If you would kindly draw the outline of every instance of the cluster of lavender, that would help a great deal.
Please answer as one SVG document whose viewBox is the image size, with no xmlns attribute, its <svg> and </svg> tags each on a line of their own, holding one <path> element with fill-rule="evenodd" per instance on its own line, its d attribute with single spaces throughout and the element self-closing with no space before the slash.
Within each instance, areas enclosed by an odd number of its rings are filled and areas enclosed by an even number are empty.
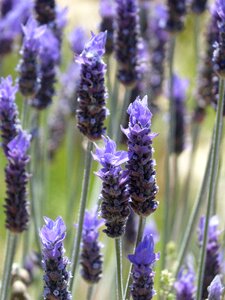
<svg viewBox="0 0 225 300">
<path fill-rule="evenodd" d="M 105 132 L 104 123 L 107 113 L 105 106 L 106 92 L 104 82 L 104 75 L 106 70 L 106 66 L 102 59 L 102 57 L 105 51 L 104 49 L 106 41 L 106 32 L 104 33 L 100 33 L 97 35 L 92 34 L 92 37 L 89 42 L 86 43 L 84 49 L 81 54 L 77 58 L 77 62 L 81 64 L 80 85 L 78 89 L 78 98 L 77 121 L 77 125 L 80 131 L 91 140 L 96 140 L 100 139 Z"/>
<path fill-rule="evenodd" d="M 137 0 L 116 0 L 116 35 L 115 52 L 117 60 L 119 66 L 118 75 L 118 79 L 126 86 L 131 87 L 135 85 L 140 76 L 138 69 L 139 65 L 138 60 L 138 46 L 140 35 L 140 27 L 138 13 L 138 7 Z"/>
<path fill-rule="evenodd" d="M 99 162 L 99 163 L 104 167 L 95 174 L 100 177 L 103 182 L 101 196 L 102 200 L 101 205 L 101 214 L 102 218 L 106 220 L 106 229 L 103 230 L 109 237 L 116 238 L 121 236 L 124 232 L 127 219 L 130 212 L 128 205 L 129 195 L 127 189 L 127 173 L 121 168 L 121 164 L 122 164 L 128 160 L 127 152 L 123 151 L 116 151 L 116 145 L 113 141 L 108 138 L 104 138 L 105 148 L 101 149 L 96 146 L 96 151 L 93 155 L 93 158 Z"/>
<path fill-rule="evenodd" d="M 178 275 L 177 280 L 174 284 L 174 287 L 176 291 L 176 299 L 179 300 L 186 300 L 184 299 L 194 300 L 195 290 L 195 275 L 194 270 L 190 267 L 186 268 L 188 269 L 184 269 L 183 267 L 182 271 L 181 269 Z"/>
<path fill-rule="evenodd" d="M 68 290 L 68 282 L 70 278 L 70 273 L 67 271 L 68 259 L 62 255 L 65 253 L 63 242 L 65 238 L 66 234 L 66 227 L 61 217 L 59 217 L 54 221 L 46 217 L 45 216 L 44 220 L 46 224 L 42 228 L 40 232 L 40 238 L 42 243 L 43 265 L 44 270 L 45 274 L 43 278 L 45 283 L 44 290 L 44 299 L 48 300 L 53 299 L 61 299 L 68 300 L 72 299 L 71 293 Z"/>
<path fill-rule="evenodd" d="M 185 0 L 168 0 L 168 17 L 167 24 L 166 26 L 168 31 L 174 33 L 183 30 L 184 26 L 184 17 L 186 13 L 186 9 L 187 1 Z"/>
<path fill-rule="evenodd" d="M 87 210 L 85 214 L 84 221 L 82 239 L 82 247 L 81 254 L 80 263 L 82 267 L 81 271 L 81 275 L 88 283 L 93 284 L 97 283 L 101 279 L 102 267 L 102 256 L 100 252 L 102 246 L 98 240 L 99 233 L 98 232 L 99 227 L 101 226 L 103 222 L 97 218 L 96 212 L 89 213 Z"/>
<path fill-rule="evenodd" d="M 158 189 L 155 176 L 155 162 L 152 158 L 152 154 L 153 150 L 152 145 L 152 140 L 157 134 L 151 132 L 150 125 L 151 127 L 151 119 L 152 115 L 148 107 L 147 100 L 147 96 L 142 99 L 138 98 L 128 107 L 129 121 L 129 125 L 127 129 L 121 129 L 128 138 L 128 155 L 129 159 L 126 166 L 128 173 L 128 188 L 131 199 L 130 205 L 137 214 L 144 217 L 148 216 L 156 210 L 158 206 L 158 202 L 155 199 Z"/>
<path fill-rule="evenodd" d="M 153 278 L 154 280 L 154 273 L 152 269 L 153 265 L 159 258 L 159 253 L 155 254 L 154 251 L 154 243 L 152 235 L 146 235 L 143 239 L 143 241 L 139 243 L 134 252 L 136 253 L 128 255 L 128 258 L 133 265 L 132 275 L 133 281 L 131 288 L 131 293 L 134 300 L 143 299 L 148 300 L 152 299 L 156 292 L 153 287 L 154 283 Z"/>
</svg>

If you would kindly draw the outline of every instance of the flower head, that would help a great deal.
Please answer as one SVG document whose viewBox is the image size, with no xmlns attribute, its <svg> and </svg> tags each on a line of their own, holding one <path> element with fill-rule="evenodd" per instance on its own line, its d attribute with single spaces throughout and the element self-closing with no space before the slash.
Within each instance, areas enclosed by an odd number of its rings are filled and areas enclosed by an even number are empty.
<svg viewBox="0 0 225 300">
<path fill-rule="evenodd" d="M 13 86 L 13 81 L 11 76 L 9 76 L 5 78 L 1 78 L 0 85 L 0 101 L 1 105 L 6 105 L 9 103 L 14 102 L 16 93 L 17 93 L 18 89 L 18 85 Z M 8 100 L 5 100 L 6 99 Z"/>
<path fill-rule="evenodd" d="M 16 157 L 21 159 L 22 158 L 26 155 L 26 153 L 30 146 L 31 135 L 24 131 L 20 130 L 18 134 L 13 140 L 9 142 L 8 146 L 8 150 L 10 157 Z"/>
<path fill-rule="evenodd" d="M 142 241 L 143 242 L 140 242 L 135 250 L 135 253 L 133 254 L 128 255 L 128 260 L 129 258 L 130 262 L 136 265 L 150 265 L 155 263 L 159 258 L 159 253 L 155 254 L 154 251 L 154 243 L 153 236 L 151 235 L 145 235 Z"/>
<path fill-rule="evenodd" d="M 98 230 L 103 224 L 104 223 L 102 219 L 99 219 L 96 213 L 97 212 L 92 212 L 86 211 L 85 214 L 83 228 L 83 238 L 85 241 L 86 242 L 91 243 L 97 239 L 99 234 L 98 235 Z"/>
<path fill-rule="evenodd" d="M 113 1 L 111 0 L 101 0 L 100 3 L 100 13 L 101 17 L 105 18 L 109 17 L 113 17 L 115 14 L 115 6 Z"/>
<path fill-rule="evenodd" d="M 224 23 L 225 21 L 225 2 L 222 0 L 216 0 L 215 8 L 219 16 Z"/>
<path fill-rule="evenodd" d="M 107 167 L 108 165 L 117 166 L 118 166 L 124 163 L 128 160 L 128 156 L 126 151 L 116 151 L 116 143 L 108 137 L 104 137 L 103 135 L 103 139 L 105 146 L 104 148 L 99 148 L 96 144 L 96 150 L 95 154 L 92 154 L 94 159 L 100 163 L 101 163 L 103 167 Z"/>
<path fill-rule="evenodd" d="M 174 75 L 173 78 L 173 97 L 174 101 L 181 102 L 185 100 L 186 98 L 186 94 L 189 84 L 188 80 L 182 78 L 176 75 Z"/>
<path fill-rule="evenodd" d="M 184 299 L 190 300 L 194 300 L 195 284 L 195 275 L 194 270 L 190 267 L 185 270 L 184 268 L 180 270 L 177 281 L 174 284 L 174 285 L 176 292 L 176 299 L 179 300 L 186 300 Z"/>
<path fill-rule="evenodd" d="M 69 37 L 70 45 L 72 49 L 72 50 L 75 54 L 76 55 L 80 55 L 82 52 L 84 48 L 85 44 L 87 40 L 87 38 L 85 30 L 81 27 L 75 27 L 73 31 L 72 32 Z"/>
<path fill-rule="evenodd" d="M 60 56 L 59 49 L 59 42 L 50 29 L 47 29 L 41 37 L 41 41 L 40 56 L 41 60 L 44 65 L 47 65 L 51 62 L 55 63 L 58 62 Z"/>
<path fill-rule="evenodd" d="M 208 288 L 208 294 L 209 292 L 208 299 L 209 300 L 220 300 L 222 299 L 222 295 L 224 290 L 224 286 L 222 284 L 221 279 L 219 275 L 216 275 L 215 277 Z"/>
</svg>

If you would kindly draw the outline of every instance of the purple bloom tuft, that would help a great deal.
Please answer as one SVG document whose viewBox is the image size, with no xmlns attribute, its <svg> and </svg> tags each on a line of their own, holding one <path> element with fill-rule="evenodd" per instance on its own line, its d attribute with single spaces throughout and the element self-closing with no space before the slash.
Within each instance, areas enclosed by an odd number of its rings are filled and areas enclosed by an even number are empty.
<svg viewBox="0 0 225 300">
<path fill-rule="evenodd" d="M 152 151 L 153 153 L 152 142 L 153 138 L 157 136 L 157 134 L 151 132 L 150 125 L 151 127 L 151 119 L 152 115 L 147 104 L 147 96 L 145 96 L 142 101 L 139 97 L 128 107 L 129 121 L 129 125 L 127 129 L 122 129 L 128 139 L 128 153 L 129 159 L 126 167 L 128 170 L 128 181 L 129 191 L 131 198 L 131 206 L 138 215 L 147 216 L 154 212 L 158 208 L 158 203 L 155 199 L 158 189 L 155 176 L 155 162 L 152 158 Z"/>
<path fill-rule="evenodd" d="M 131 293 L 134 300 L 142 299 L 149 300 L 156 294 L 155 290 L 153 288 L 154 280 L 153 282 L 154 277 L 154 273 L 152 269 L 153 265 L 159 258 L 159 253 L 155 254 L 154 251 L 154 243 L 152 235 L 147 235 L 139 244 L 135 250 L 135 254 L 128 255 L 128 258 L 133 265 L 132 275 L 133 281 L 131 288 Z"/>
<path fill-rule="evenodd" d="M 90 213 L 86 211 L 84 219 L 82 239 L 81 262 L 80 262 L 82 267 L 81 272 L 82 277 L 89 283 L 93 284 L 98 282 L 101 278 L 102 268 L 102 256 L 100 252 L 101 245 L 98 241 L 98 237 L 99 235 L 98 231 L 99 227 L 103 225 L 103 221 L 98 219 L 97 214 L 94 212 Z"/>
<path fill-rule="evenodd" d="M 39 23 L 43 25 L 44 24 L 48 24 L 54 21 L 56 17 L 56 12 L 55 8 L 56 4 L 55 5 L 55 0 L 35 0 L 35 7 L 36 17 Z"/>
<path fill-rule="evenodd" d="M 136 83 L 140 76 L 138 69 L 139 62 L 138 61 L 138 45 L 140 34 L 139 14 L 137 0 L 116 0 L 117 7 L 116 10 L 116 34 L 115 47 L 116 57 L 119 64 L 118 78 L 124 85 L 133 87 Z"/>
<path fill-rule="evenodd" d="M 19 80 L 19 86 L 21 93 L 25 96 L 33 96 L 36 94 L 39 87 L 38 80 L 39 82 L 38 73 L 37 58 L 40 46 L 40 39 L 44 32 L 46 27 L 42 26 L 38 27 L 36 21 L 31 17 L 26 24 L 27 25 L 22 27 L 24 34 L 23 44 L 21 52 L 22 56 L 22 59 L 19 66 L 20 77 Z"/>
<path fill-rule="evenodd" d="M 18 112 L 17 107 L 15 101 L 15 96 L 18 89 L 17 85 L 13 86 L 13 82 L 11 76 L 9 76 L 5 78 L 1 78 L 0 85 L 0 120 L 1 124 L 0 125 L 2 141 L 2 146 L 5 153 L 7 156 L 8 148 L 8 143 L 17 135 L 18 131 L 18 127 L 19 123 L 18 118 Z"/>
<path fill-rule="evenodd" d="M 195 286 L 195 274 L 193 269 L 189 267 L 187 270 L 183 269 L 179 272 L 177 281 L 176 281 L 174 285 L 176 292 L 176 300 L 194 300 Z"/>
<path fill-rule="evenodd" d="M 72 51 L 76 54 L 74 55 L 80 55 L 82 52 L 84 48 L 85 44 L 87 41 L 87 37 L 85 31 L 82 27 L 76 27 L 72 32 L 69 37 L 69 39 Z"/>
<path fill-rule="evenodd" d="M 104 49 L 106 40 L 106 32 L 104 33 L 100 33 L 97 35 L 92 34 L 92 37 L 89 42 L 86 43 L 84 49 L 80 55 L 77 59 L 77 62 L 81 64 L 80 87 L 79 85 L 78 94 L 77 125 L 80 131 L 91 140 L 96 140 L 100 139 L 102 135 L 105 131 L 104 124 L 103 124 L 107 114 L 107 111 L 105 105 L 106 93 L 104 81 L 104 75 L 106 70 L 106 66 L 103 61 L 102 57 L 105 51 Z"/>
<path fill-rule="evenodd" d="M 208 299 L 209 300 L 220 300 L 222 299 L 222 295 L 224 290 L 224 288 L 222 284 L 221 279 L 219 275 L 216 275 L 215 277 L 208 288 L 208 294 L 209 292 Z"/>
<path fill-rule="evenodd" d="M 208 241 L 206 249 L 206 256 L 205 269 L 203 281 L 202 296 L 205 300 L 208 296 L 208 292 L 207 289 L 210 284 L 216 275 L 220 273 L 221 268 L 220 255 L 220 251 L 219 236 L 220 232 L 218 229 L 219 221 L 217 216 L 212 216 L 209 223 L 208 234 Z M 200 219 L 198 235 L 199 233 L 199 242 L 200 246 L 202 245 L 204 232 L 205 220 L 205 216 Z"/>
<path fill-rule="evenodd" d="M 68 290 L 68 282 L 70 277 L 70 273 L 66 269 L 68 264 L 68 260 L 66 257 L 62 257 L 65 251 L 63 246 L 63 242 L 65 238 L 66 234 L 66 227 L 62 218 L 59 217 L 54 221 L 46 217 L 45 216 L 44 220 L 46 224 L 42 228 L 40 232 L 40 238 L 43 246 L 42 250 L 43 260 L 43 266 L 45 274 L 43 278 L 45 283 L 44 290 L 44 299 L 56 299 L 71 300 L 72 298 L 71 294 Z"/>
<path fill-rule="evenodd" d="M 8 164 L 5 170 L 6 182 L 6 192 L 7 196 L 5 200 L 5 204 L 6 222 L 6 226 L 11 232 L 19 233 L 27 229 L 29 218 L 28 206 L 27 197 L 26 186 L 28 182 L 29 175 L 26 171 L 26 166 L 29 161 L 29 158 L 26 153 L 30 145 L 31 136 L 24 131 L 20 131 L 18 135 L 8 144 L 8 152 L 7 154 Z"/>
<path fill-rule="evenodd" d="M 103 168 L 96 173 L 103 181 L 101 196 L 102 200 L 101 207 L 101 214 L 102 218 L 106 220 L 105 224 L 107 228 L 103 230 L 109 237 L 116 238 L 121 236 L 124 232 L 127 219 L 130 212 L 128 205 L 128 201 L 129 197 L 127 189 L 127 176 L 126 171 L 122 170 L 120 165 L 127 161 L 127 153 L 124 151 L 116 151 L 116 144 L 112 140 L 108 138 L 104 138 L 105 147 L 101 149 L 97 147 L 95 155 L 93 153 L 93 158 L 102 164 Z"/>
<path fill-rule="evenodd" d="M 184 26 L 184 19 L 183 21 L 184 16 L 186 13 L 186 4 L 187 0 L 168 0 L 168 10 L 169 14 L 167 22 L 167 30 L 170 32 L 178 32 L 182 30 L 183 30 Z"/>
</svg>

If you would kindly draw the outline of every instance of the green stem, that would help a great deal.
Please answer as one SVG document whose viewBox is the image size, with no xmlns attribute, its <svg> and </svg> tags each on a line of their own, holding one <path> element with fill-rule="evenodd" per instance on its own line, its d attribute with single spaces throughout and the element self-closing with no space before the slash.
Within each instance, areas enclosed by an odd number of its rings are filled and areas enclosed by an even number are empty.
<svg viewBox="0 0 225 300">
<path fill-rule="evenodd" d="M 78 225 L 75 239 L 74 240 L 74 245 L 72 251 L 72 256 L 71 267 L 72 277 L 70 283 L 70 290 L 72 291 L 75 275 L 76 270 L 79 258 L 80 248 L 83 224 L 86 205 L 88 192 L 88 188 L 89 184 L 91 167 L 92 161 L 92 157 L 91 152 L 93 148 L 93 143 L 90 141 L 88 141 L 85 163 L 84 177 L 83 179 L 82 192 L 80 206 L 78 221 Z"/>
<path fill-rule="evenodd" d="M 116 280 L 117 278 L 117 298 L 118 300 L 122 300 L 123 298 L 123 290 L 122 273 L 122 251 L 121 242 L 121 238 L 116 238 L 115 241 L 116 260 L 117 266 L 117 275 Z"/>
<path fill-rule="evenodd" d="M 169 58 L 169 104 L 170 126 L 168 134 L 168 142 L 167 140 L 168 148 L 165 157 L 165 180 L 164 203 L 164 228 L 162 234 L 161 266 L 161 270 L 165 267 L 166 257 L 166 246 L 169 239 L 169 230 L 170 202 L 170 155 L 173 151 L 174 141 L 174 113 L 173 92 L 173 65 L 175 49 L 176 40 L 176 36 L 172 34 L 170 44 L 170 50 L 168 60 Z"/>
<path fill-rule="evenodd" d="M 224 89 L 225 83 L 224 79 L 220 79 L 219 96 L 219 100 L 217 109 L 215 129 L 215 137 L 213 143 L 211 168 L 210 172 L 209 181 L 209 191 L 205 221 L 204 231 L 203 244 L 201 250 L 199 270 L 198 275 L 197 296 L 197 300 L 201 300 L 202 294 L 203 280 L 205 267 L 206 251 L 207 244 L 208 238 L 208 230 L 209 222 L 214 202 L 216 190 L 216 183 L 218 172 L 219 153 L 221 141 L 222 134 L 223 120 L 223 116 L 224 94 Z"/>
<path fill-rule="evenodd" d="M 94 289 L 94 285 L 89 285 L 87 293 L 87 300 L 91 300 L 93 295 Z"/>
<path fill-rule="evenodd" d="M 212 156 L 212 144 L 209 153 L 207 162 L 201 187 L 197 198 L 194 205 L 190 216 L 189 221 L 186 227 L 183 239 L 181 244 L 179 253 L 178 254 L 178 262 L 176 267 L 176 271 L 175 273 L 177 278 L 177 276 L 179 271 L 183 263 L 185 256 L 187 252 L 190 241 L 197 219 L 200 209 L 204 200 L 205 199 L 208 186 L 209 177 L 209 173 Z"/>
<path fill-rule="evenodd" d="M 174 180 L 173 197 L 173 202 L 171 211 L 170 226 L 170 232 L 173 233 L 175 225 L 175 222 L 174 222 L 177 211 L 179 195 L 179 175 L 178 164 L 178 160 L 179 158 L 177 154 L 174 154 L 174 161 L 173 165 L 174 169 L 173 182 Z"/>
<path fill-rule="evenodd" d="M 135 247 L 134 251 L 140 242 L 141 242 L 145 226 L 146 220 L 144 217 L 140 217 L 139 219 L 139 223 L 137 235 L 135 246 Z M 129 300 L 130 298 L 130 288 L 132 281 L 132 265 L 131 263 L 128 277 L 126 283 L 125 296 L 124 300 Z"/>
<path fill-rule="evenodd" d="M 116 134 L 115 139 L 117 144 L 120 143 L 121 138 L 122 134 L 120 126 L 121 124 L 123 127 L 126 120 L 127 110 L 130 100 L 131 89 L 126 88 L 123 104 L 120 111 L 122 112 L 119 115 L 119 116 L 116 129 Z"/>
<path fill-rule="evenodd" d="M 0 296 L 0 300 L 7 300 L 7 299 L 9 295 L 9 288 L 11 280 L 10 281 L 11 275 L 11 271 L 15 253 L 16 249 L 17 239 L 17 235 L 9 231 L 7 233 L 7 243 L 5 255 L 5 263 L 3 273 L 2 283 Z"/>
</svg>

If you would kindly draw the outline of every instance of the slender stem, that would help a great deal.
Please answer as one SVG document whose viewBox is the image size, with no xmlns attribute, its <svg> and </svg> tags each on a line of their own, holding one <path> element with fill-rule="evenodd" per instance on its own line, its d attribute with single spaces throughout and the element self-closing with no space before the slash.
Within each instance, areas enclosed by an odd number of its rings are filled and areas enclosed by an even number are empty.
<svg viewBox="0 0 225 300">
<path fill-rule="evenodd" d="M 94 285 L 89 285 L 87 293 L 87 300 L 91 300 L 93 295 L 94 289 Z"/>
<path fill-rule="evenodd" d="M 173 119 L 174 111 L 173 94 L 173 64 L 175 48 L 176 40 L 176 36 L 172 34 L 170 43 L 169 64 L 169 102 L 170 122 L 170 126 L 168 134 L 168 142 L 167 140 L 168 148 L 165 157 L 165 175 L 164 208 L 164 228 L 162 234 L 162 247 L 161 266 L 161 270 L 164 268 L 166 260 L 166 247 L 169 237 L 169 226 L 170 204 L 170 155 L 172 151 L 174 144 L 174 117 Z"/>
<path fill-rule="evenodd" d="M 120 126 L 121 125 L 123 126 L 126 120 L 127 110 L 128 104 L 129 106 L 131 90 L 127 88 L 126 87 L 123 104 L 121 110 L 121 114 L 120 112 L 119 116 L 116 129 L 116 133 L 115 140 L 116 138 L 116 143 L 119 143 L 121 139 L 122 134 Z"/>
<path fill-rule="evenodd" d="M 202 183 L 199 193 L 194 205 L 190 216 L 189 221 L 186 227 L 183 239 L 181 243 L 180 250 L 178 254 L 178 257 L 176 269 L 175 273 L 177 278 L 177 276 L 179 271 L 183 263 L 185 256 L 187 252 L 191 237 L 191 236 L 194 231 L 194 227 L 196 223 L 199 212 L 202 204 L 206 196 L 207 189 L 208 187 L 209 175 L 210 167 L 212 156 L 212 144 L 209 153 L 207 162 Z"/>
<path fill-rule="evenodd" d="M 139 223 L 137 235 L 135 246 L 135 247 L 134 251 L 140 242 L 141 242 L 145 226 L 146 220 L 145 218 L 141 217 L 139 219 Z M 129 300 L 130 298 L 130 288 L 132 281 L 132 276 L 131 278 L 132 272 L 132 270 L 133 268 L 131 263 L 129 273 L 128 272 L 128 277 L 126 282 L 126 286 L 125 293 L 124 292 L 125 297 L 124 300 Z"/>
<path fill-rule="evenodd" d="M 174 167 L 173 184 L 174 185 L 173 192 L 173 203 L 171 211 L 170 226 L 170 231 L 172 234 L 175 226 L 175 222 L 174 222 L 177 211 L 179 195 L 179 177 L 178 160 L 179 158 L 177 154 L 174 154 L 174 161 L 173 165 Z"/>
<path fill-rule="evenodd" d="M 79 258 L 80 248 L 80 247 L 82 232 L 84 217 L 87 199 L 90 174 L 92 161 L 92 157 L 91 152 L 93 148 L 93 143 L 89 140 L 88 143 L 85 162 L 85 166 L 83 182 L 82 187 L 82 192 L 80 206 L 78 221 L 78 225 L 76 235 L 74 242 L 74 245 L 72 251 L 72 260 L 71 264 L 72 276 L 70 283 L 70 290 L 72 290 L 75 276 L 75 274 Z"/>
<path fill-rule="evenodd" d="M 0 296 L 0 300 L 7 300 L 7 299 L 9 295 L 9 287 L 11 280 L 10 281 L 11 275 L 11 271 L 15 253 L 16 249 L 17 237 L 17 235 L 9 231 L 7 233 L 7 245 L 5 255 L 5 263 L 3 273 L 2 283 Z"/>
<path fill-rule="evenodd" d="M 123 287 L 122 270 L 122 251 L 121 242 L 121 238 L 117 238 L 116 240 L 115 238 L 115 248 L 116 254 L 117 272 L 117 278 L 116 276 L 117 282 L 117 298 L 118 300 L 122 300 L 123 298 Z"/>
<path fill-rule="evenodd" d="M 196 300 L 201 300 L 203 283 L 203 279 L 205 267 L 206 251 L 207 244 L 208 238 L 208 231 L 209 221 L 212 211 L 213 206 L 215 199 L 216 187 L 216 183 L 218 172 L 219 153 L 222 134 L 223 120 L 224 91 L 225 83 L 224 79 L 220 79 L 219 96 L 219 100 L 217 110 L 215 129 L 215 136 L 213 144 L 212 155 L 212 167 L 210 171 L 209 182 L 210 182 L 209 187 L 209 191 L 205 221 L 203 243 L 201 250 L 199 270 L 198 275 L 197 296 Z"/>
</svg>

